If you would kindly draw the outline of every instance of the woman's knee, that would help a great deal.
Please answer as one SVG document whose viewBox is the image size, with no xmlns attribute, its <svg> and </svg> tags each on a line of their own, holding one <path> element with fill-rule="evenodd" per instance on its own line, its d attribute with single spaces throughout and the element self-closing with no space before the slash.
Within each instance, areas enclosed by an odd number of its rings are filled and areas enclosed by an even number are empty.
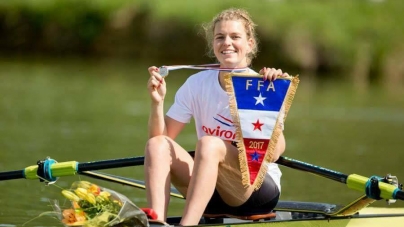
<svg viewBox="0 0 404 227">
<path fill-rule="evenodd" d="M 152 156 L 162 156 L 169 155 L 170 147 L 169 141 L 167 137 L 163 135 L 159 136 L 156 136 L 149 139 L 146 144 L 145 149 L 145 156 L 149 157 Z"/>
<path fill-rule="evenodd" d="M 210 160 L 211 160 L 216 157 L 218 161 L 222 161 L 224 158 L 226 154 L 226 147 L 225 143 L 227 143 L 221 139 L 217 137 L 211 136 L 204 136 L 198 141 L 197 146 L 197 157 L 202 158 L 206 158 Z"/>
</svg>

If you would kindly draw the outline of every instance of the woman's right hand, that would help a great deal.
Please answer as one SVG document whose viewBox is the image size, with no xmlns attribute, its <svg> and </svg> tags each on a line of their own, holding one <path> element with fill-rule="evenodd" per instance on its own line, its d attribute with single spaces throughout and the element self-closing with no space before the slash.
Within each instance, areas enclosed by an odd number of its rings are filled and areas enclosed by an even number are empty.
<svg viewBox="0 0 404 227">
<path fill-rule="evenodd" d="M 159 70 L 156 66 L 152 66 L 148 68 L 148 69 L 150 76 L 149 81 L 148 79 L 147 87 L 151 98 L 153 102 L 158 103 L 162 102 L 164 100 L 166 93 L 166 84 L 164 78 L 159 74 Z"/>
</svg>

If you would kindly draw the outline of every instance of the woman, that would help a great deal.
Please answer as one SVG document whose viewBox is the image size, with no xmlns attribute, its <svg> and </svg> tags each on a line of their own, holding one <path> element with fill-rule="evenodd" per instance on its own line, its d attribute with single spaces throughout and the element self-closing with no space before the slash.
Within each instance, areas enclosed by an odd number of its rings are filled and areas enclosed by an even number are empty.
<svg viewBox="0 0 404 227">
<path fill-rule="evenodd" d="M 216 136 L 213 130 L 226 130 L 235 133 L 235 128 L 230 125 L 219 125 L 218 118 L 231 119 L 228 102 L 228 97 L 224 87 L 224 76 L 225 72 L 213 70 L 202 71 L 189 77 L 176 94 L 174 103 L 165 116 L 163 110 L 164 100 L 166 93 L 166 83 L 160 74 L 157 67 L 153 66 L 148 69 L 150 78 L 147 84 L 151 99 L 151 110 L 149 120 L 149 138 L 145 150 L 145 175 L 147 191 L 147 197 L 150 208 L 155 210 L 160 220 L 166 219 L 170 188 L 171 182 L 187 198 L 182 219 L 180 225 L 196 225 L 205 211 L 215 212 L 212 208 L 218 208 L 221 212 L 242 214 L 250 209 L 261 208 L 270 212 L 275 206 L 279 198 L 281 172 L 275 163 L 269 164 L 268 173 L 260 189 L 256 191 L 251 187 L 244 187 L 242 183 L 237 148 L 232 140 L 227 138 Z M 257 42 L 255 30 L 255 25 L 246 11 L 239 9 L 227 9 L 218 14 L 205 28 L 208 45 L 222 68 L 240 69 L 248 67 L 257 52 Z M 177 136 L 193 116 L 198 136 L 194 158 L 191 157 L 185 149 L 174 141 Z M 290 76 L 286 73 L 272 68 L 264 68 L 259 71 L 264 80 L 274 80 L 279 76 Z M 285 139 L 281 133 L 275 151 L 275 160 L 285 151 Z M 247 68 L 249 72 L 253 71 Z"/>
</svg>

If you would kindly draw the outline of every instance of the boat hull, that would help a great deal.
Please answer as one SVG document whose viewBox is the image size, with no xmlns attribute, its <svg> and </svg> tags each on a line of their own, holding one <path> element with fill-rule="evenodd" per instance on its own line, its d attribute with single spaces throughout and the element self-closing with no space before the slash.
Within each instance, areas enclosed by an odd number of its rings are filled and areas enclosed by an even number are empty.
<svg viewBox="0 0 404 227">
<path fill-rule="evenodd" d="M 219 223 L 201 224 L 197 226 L 201 226 L 233 227 L 381 227 L 385 226 L 392 227 L 399 227 L 404 226 L 404 208 L 378 208 L 368 207 L 361 210 L 359 214 L 349 217 L 334 217 L 330 218 L 326 217 L 298 218 L 289 218 L 287 212 L 277 212 L 277 216 L 275 219 L 259 221 L 248 221 L 229 218 L 228 219 L 224 219 Z M 172 225 L 176 226 L 180 219 L 178 216 L 175 221 L 173 219 L 167 221 Z M 151 227 L 161 226 L 161 223 L 151 223 Z"/>
</svg>

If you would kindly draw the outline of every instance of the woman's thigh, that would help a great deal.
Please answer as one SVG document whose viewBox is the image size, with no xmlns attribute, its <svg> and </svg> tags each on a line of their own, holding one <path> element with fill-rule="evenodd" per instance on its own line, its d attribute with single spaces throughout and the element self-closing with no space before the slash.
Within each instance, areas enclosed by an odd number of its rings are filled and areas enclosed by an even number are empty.
<svg viewBox="0 0 404 227">
<path fill-rule="evenodd" d="M 220 195 L 224 202 L 231 206 L 239 206 L 247 201 L 250 196 L 254 190 L 253 186 L 245 187 L 242 182 L 242 177 L 238 155 L 239 153 L 238 149 L 232 144 L 228 143 L 227 147 L 227 151 L 224 160 L 219 165 L 219 170 L 216 189 Z"/>
<path fill-rule="evenodd" d="M 164 158 L 168 153 L 168 158 L 162 161 L 166 161 L 170 166 L 170 175 L 172 184 L 174 185 L 183 196 L 186 196 L 187 189 L 189 184 L 193 169 L 194 163 L 193 159 L 189 153 L 181 146 L 175 141 L 168 137 L 164 136 L 159 136 L 159 138 L 153 138 L 156 140 L 150 142 L 159 144 L 157 150 L 163 150 L 154 155 L 160 156 L 156 159 Z M 159 163 L 163 165 L 165 163 Z"/>
</svg>

